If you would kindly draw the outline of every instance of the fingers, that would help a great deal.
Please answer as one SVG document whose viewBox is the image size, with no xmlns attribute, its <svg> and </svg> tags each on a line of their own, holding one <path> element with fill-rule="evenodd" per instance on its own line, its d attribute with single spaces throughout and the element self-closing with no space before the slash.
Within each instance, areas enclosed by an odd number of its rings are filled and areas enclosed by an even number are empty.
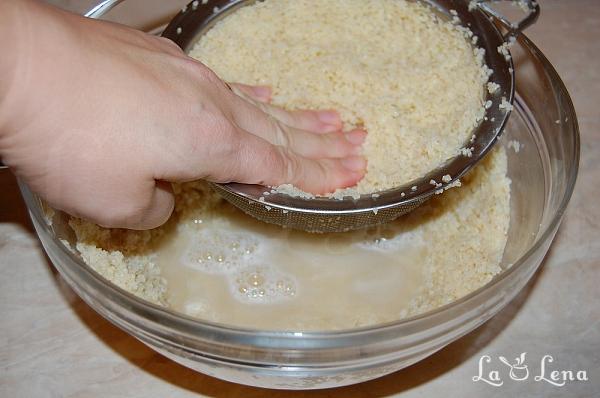
<svg viewBox="0 0 600 398">
<path fill-rule="evenodd" d="M 289 111 L 282 108 L 267 104 L 261 103 L 256 106 L 266 113 L 272 116 L 285 125 L 299 129 L 315 133 L 328 133 L 340 131 L 343 128 L 341 119 L 338 113 L 332 110 L 318 111 L 307 110 Z"/>
<path fill-rule="evenodd" d="M 247 101 L 238 98 L 234 100 L 232 111 L 234 122 L 242 129 L 264 139 L 274 145 L 285 147 L 301 156 L 314 159 L 325 158 L 341 158 L 360 155 L 362 144 L 366 137 L 366 132 L 358 129 L 345 134 L 338 131 L 326 134 L 316 134 L 290 126 L 269 115 Z"/>
<path fill-rule="evenodd" d="M 270 87 L 266 86 L 255 86 L 247 85 L 239 83 L 231 83 L 230 86 L 234 92 L 236 94 L 242 97 L 254 100 L 259 102 L 263 102 L 267 103 L 271 101 L 272 95 L 272 91 Z"/>
<path fill-rule="evenodd" d="M 354 186 L 364 175 L 367 164 L 365 158 L 354 156 L 341 159 L 312 159 L 304 157 L 284 147 L 273 145 L 265 140 L 252 134 L 239 130 L 236 137 L 238 150 L 236 156 L 226 161 L 228 168 L 221 167 L 210 175 L 208 179 L 217 182 L 229 182 L 233 181 L 242 183 L 275 186 L 289 183 L 305 191 L 315 194 L 324 194 L 332 192 L 339 188 Z"/>
<path fill-rule="evenodd" d="M 99 225 L 106 228 L 123 228 L 137 230 L 146 230 L 156 228 L 164 224 L 170 217 L 174 209 L 174 196 L 169 183 L 161 182 L 152 183 L 148 182 L 145 187 L 138 189 L 135 187 L 122 188 L 122 192 L 116 194 L 111 202 L 110 206 L 106 206 L 102 209 L 96 209 L 88 216 L 84 215 L 84 217 L 96 222 Z"/>
<path fill-rule="evenodd" d="M 139 210 L 139 212 L 131 215 L 128 219 L 124 220 L 124 225 L 120 227 L 137 230 L 143 230 L 156 228 L 164 224 L 170 217 L 174 209 L 175 204 L 174 197 L 170 184 L 160 181 L 156 184 L 150 195 L 150 199 L 147 205 Z"/>
<path fill-rule="evenodd" d="M 262 111 L 274 117 L 279 121 L 288 126 L 307 131 L 317 133 L 328 133 L 340 131 L 343 127 L 341 118 L 338 112 L 331 110 L 317 111 L 309 110 L 289 111 L 269 104 L 272 96 L 272 90 L 266 86 L 251 86 L 237 83 L 231 85 L 232 90 L 238 95 L 245 99 L 249 100 Z"/>
<path fill-rule="evenodd" d="M 300 131 L 295 132 L 288 130 L 287 134 L 280 135 L 288 141 L 278 145 L 283 146 L 304 157 L 312 159 L 331 158 L 345 158 L 351 156 L 359 156 L 362 152 L 362 144 L 366 137 L 366 132 L 359 130 L 354 130 L 345 134 L 340 132 L 321 135 L 317 135 Z"/>
</svg>

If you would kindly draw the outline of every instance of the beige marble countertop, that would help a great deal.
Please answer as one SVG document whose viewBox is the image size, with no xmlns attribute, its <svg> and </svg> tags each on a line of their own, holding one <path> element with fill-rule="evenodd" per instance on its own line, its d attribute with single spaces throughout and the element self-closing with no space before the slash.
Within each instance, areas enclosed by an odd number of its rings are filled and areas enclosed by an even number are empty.
<svg viewBox="0 0 600 398">
<path fill-rule="evenodd" d="M 5 397 L 262 397 L 373 397 L 390 396 L 413 397 L 475 396 L 566 397 L 600 397 L 600 187 L 600 170 L 597 166 L 600 154 L 600 0 L 539 0 L 543 10 L 541 20 L 528 33 L 553 63 L 569 88 L 577 109 L 582 137 L 582 155 L 579 181 L 569 209 L 544 265 L 527 287 L 511 304 L 483 326 L 418 364 L 384 378 L 354 386 L 317 392 L 288 392 L 261 390 L 220 381 L 191 371 L 157 354 L 98 315 L 79 299 L 62 280 L 46 258 L 33 230 L 13 177 L 6 170 L 0 174 L 0 396 Z M 479 358 L 484 354 L 514 358 L 524 351 L 536 370 L 543 355 L 550 354 L 555 358 L 556 369 L 587 371 L 589 381 L 570 383 L 563 387 L 556 387 L 544 382 L 516 382 L 508 379 L 501 388 L 471 380 L 477 374 Z M 53 0 L 58 4 L 79 3 L 67 0 Z"/>
</svg>

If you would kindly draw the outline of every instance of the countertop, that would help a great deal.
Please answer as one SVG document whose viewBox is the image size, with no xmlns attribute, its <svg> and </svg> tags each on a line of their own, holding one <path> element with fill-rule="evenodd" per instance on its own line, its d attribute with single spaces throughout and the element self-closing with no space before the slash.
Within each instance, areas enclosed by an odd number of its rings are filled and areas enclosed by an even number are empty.
<svg viewBox="0 0 600 398">
<path fill-rule="evenodd" d="M 600 0 L 539 0 L 543 11 L 539 22 L 527 33 L 552 62 L 565 82 L 573 98 L 580 123 L 582 143 L 581 169 L 577 186 L 563 223 L 543 266 L 526 288 L 501 312 L 483 326 L 418 364 L 383 378 L 354 386 L 316 392 L 288 392 L 264 390 L 232 384 L 193 372 L 161 356 L 99 316 L 76 296 L 58 275 L 45 255 L 33 230 L 13 177 L 6 171 L 0 173 L 0 395 L 4 397 L 249 397 L 430 397 L 460 396 L 581 397 L 600 397 L 600 187 L 600 170 L 597 165 L 600 152 Z M 555 361 L 547 366 L 547 370 L 585 370 L 589 381 L 573 381 L 560 388 L 545 382 L 505 380 L 503 387 L 495 387 L 473 379 L 478 373 L 479 360 L 483 356 L 514 358 L 524 351 L 531 369 L 538 375 L 543 355 L 551 355 Z M 54 0 L 55 4 L 66 5 L 70 1 Z"/>
</svg>

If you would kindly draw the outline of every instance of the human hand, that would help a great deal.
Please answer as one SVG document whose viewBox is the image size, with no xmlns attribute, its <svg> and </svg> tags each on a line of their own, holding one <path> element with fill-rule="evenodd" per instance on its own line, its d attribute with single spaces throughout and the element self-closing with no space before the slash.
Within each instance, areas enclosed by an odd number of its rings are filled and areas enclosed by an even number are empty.
<svg viewBox="0 0 600 398">
<path fill-rule="evenodd" d="M 174 201 L 169 183 L 205 179 L 216 182 L 236 182 L 271 186 L 290 183 L 307 191 L 320 194 L 356 184 L 364 175 L 367 161 L 359 155 L 366 133 L 360 130 L 343 133 L 339 116 L 333 111 L 286 111 L 268 104 L 269 88 L 233 85 L 233 91 L 205 66 L 185 55 L 173 42 L 112 23 L 89 20 L 30 0 L 6 1 L 0 20 L 11 18 L 13 29 L 18 26 L 22 33 L 14 44 L 16 56 L 0 107 L 0 153 L 4 162 L 50 205 L 103 226 L 142 229 L 157 227 L 166 221 L 172 212 Z"/>
</svg>

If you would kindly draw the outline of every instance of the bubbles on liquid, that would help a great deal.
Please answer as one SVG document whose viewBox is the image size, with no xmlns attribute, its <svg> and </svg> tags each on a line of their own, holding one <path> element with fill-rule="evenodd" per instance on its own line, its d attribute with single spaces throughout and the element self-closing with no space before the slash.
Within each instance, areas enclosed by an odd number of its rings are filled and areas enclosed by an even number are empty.
<svg viewBox="0 0 600 398">
<path fill-rule="evenodd" d="M 211 274 L 228 274 L 246 266 L 258 253 L 259 249 L 259 242 L 256 237 L 243 233 L 217 229 L 206 230 L 200 231 L 193 236 L 187 248 L 182 255 L 182 261 L 186 266 Z"/>
<path fill-rule="evenodd" d="M 281 271 L 275 266 L 265 264 L 264 260 L 269 257 L 271 249 L 269 240 L 263 240 L 260 235 L 247 231 L 230 229 L 228 225 L 217 225 L 211 221 L 206 229 L 196 230 L 192 233 L 188 245 L 181 258 L 184 265 L 207 274 L 222 275 L 235 299 L 245 303 L 274 303 L 294 297 L 297 293 L 297 283 L 293 278 Z M 185 311 L 190 314 L 204 311 L 203 306 L 192 302 Z"/>
<path fill-rule="evenodd" d="M 295 280 L 272 267 L 271 266 L 250 266 L 237 272 L 229 277 L 230 287 L 233 295 L 238 299 L 244 302 L 259 302 L 272 303 L 288 299 L 294 297 L 297 292 L 297 285 Z"/>
</svg>

